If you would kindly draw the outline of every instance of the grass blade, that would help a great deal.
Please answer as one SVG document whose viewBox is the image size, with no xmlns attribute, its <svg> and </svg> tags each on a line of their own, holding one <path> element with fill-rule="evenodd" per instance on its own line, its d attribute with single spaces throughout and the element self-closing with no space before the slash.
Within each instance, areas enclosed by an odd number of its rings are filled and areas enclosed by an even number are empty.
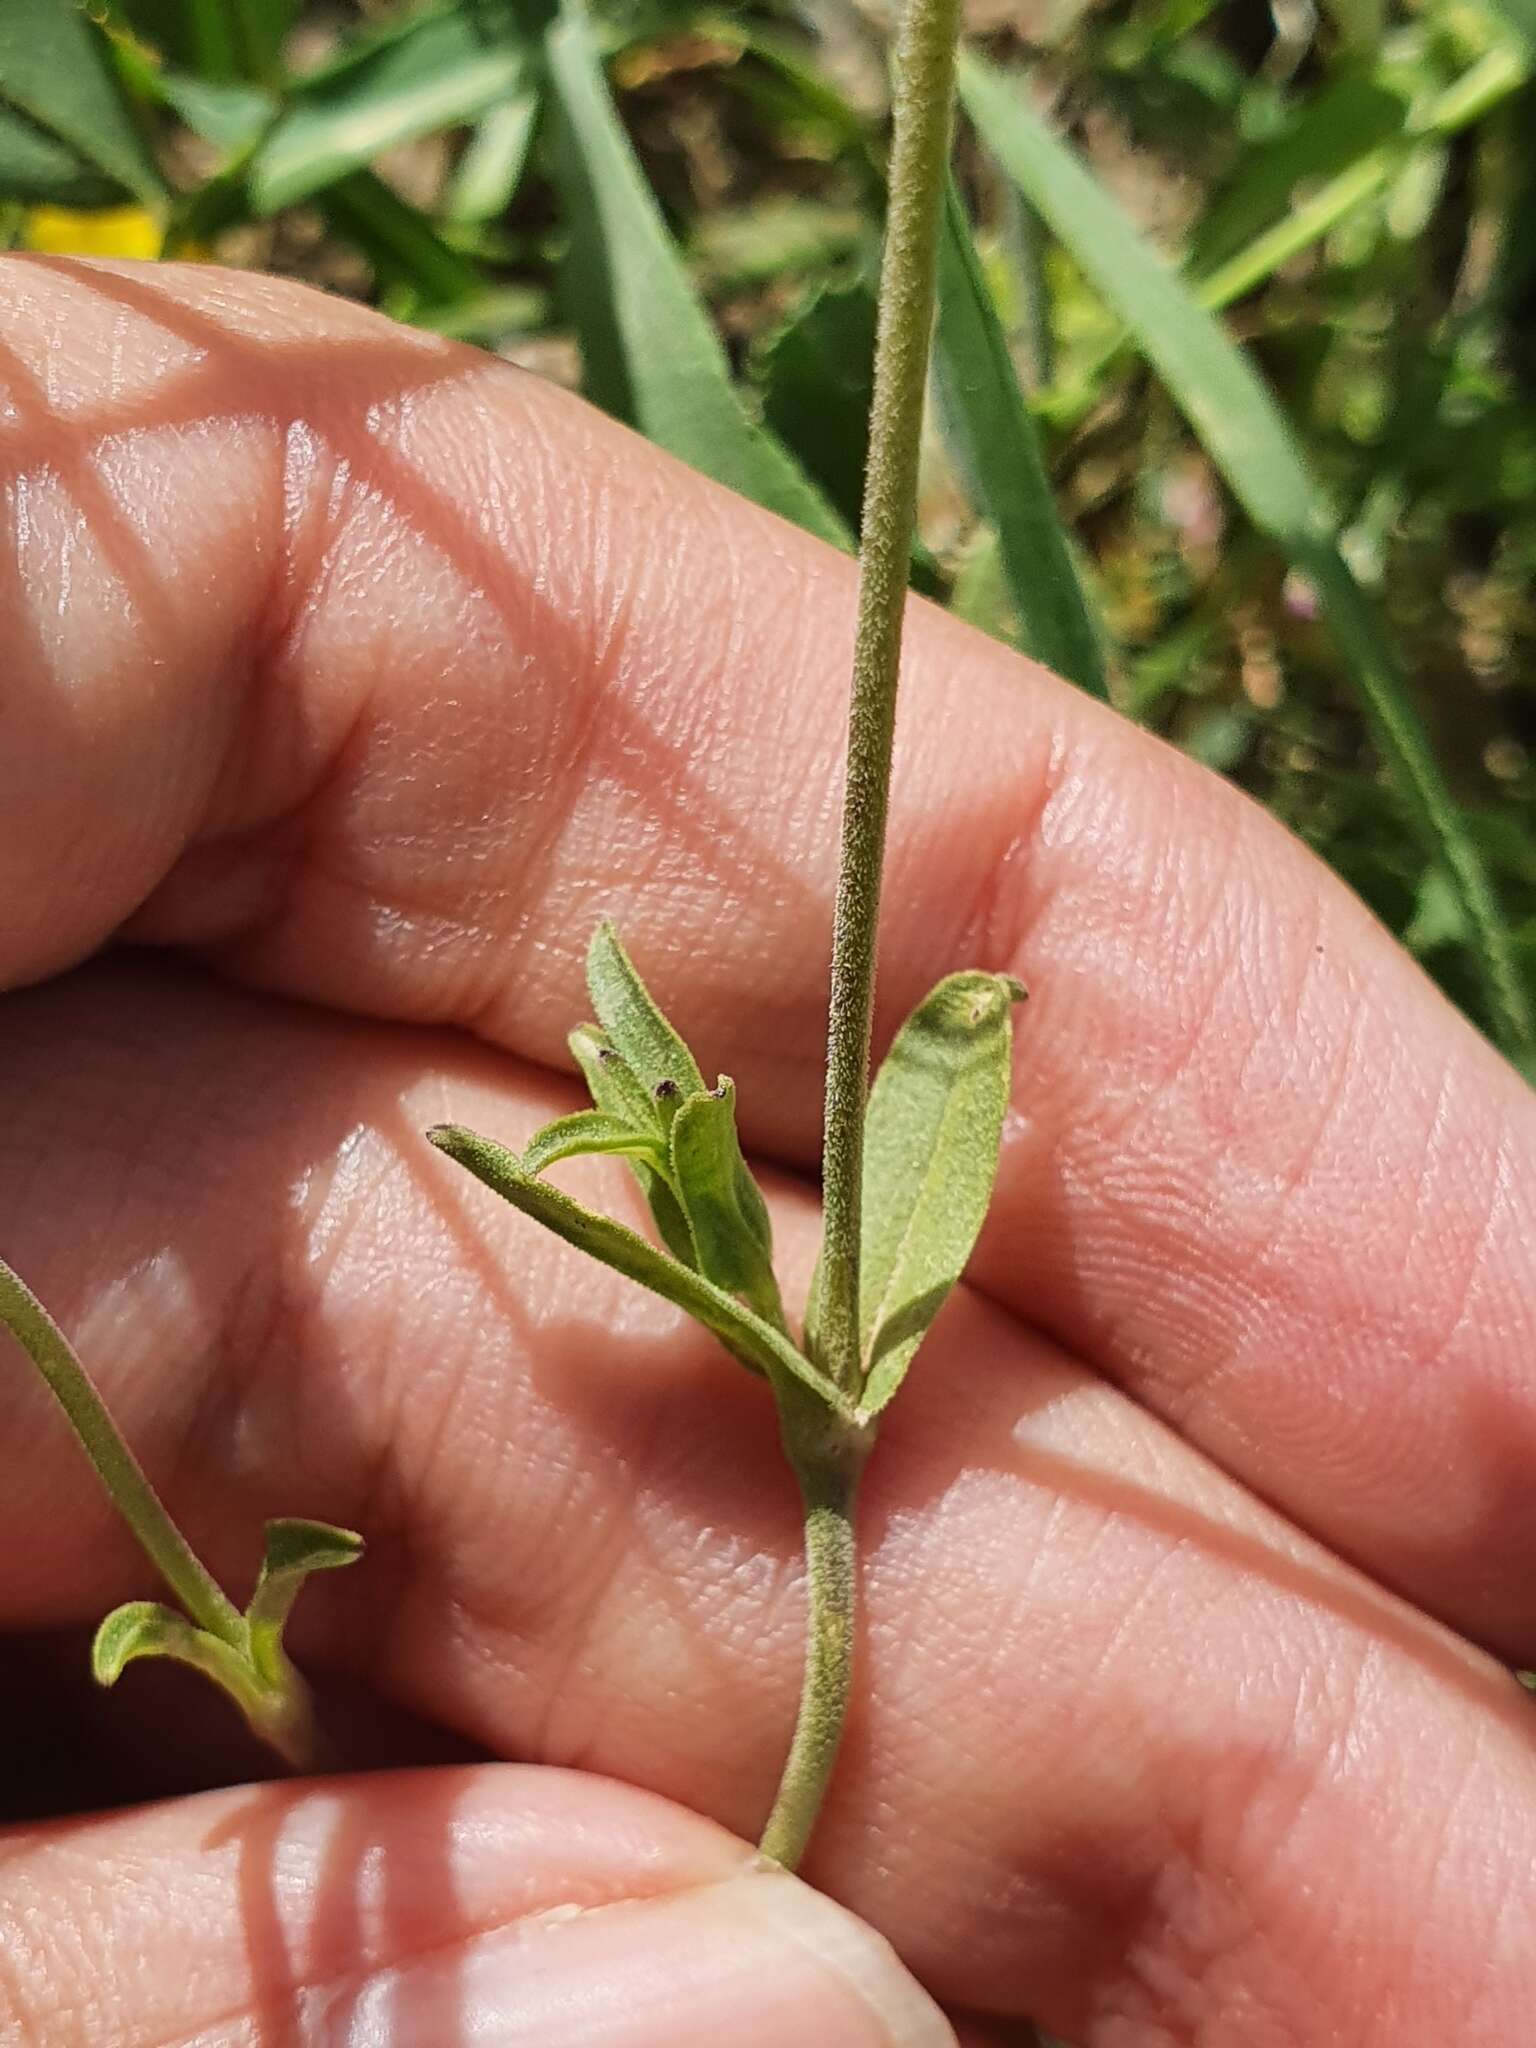
<svg viewBox="0 0 1536 2048">
<path fill-rule="evenodd" d="M 1006 587 L 1019 624 L 1022 650 L 1094 695 L 1107 695 L 1100 639 L 1067 546 L 1034 427 L 956 188 L 950 183 L 940 250 L 940 294 L 935 379 L 945 433 L 978 507 L 995 526 Z"/>
<path fill-rule="evenodd" d="M 1358 698 L 1423 847 L 1450 875 L 1470 930 L 1490 1025 L 1506 1052 L 1527 1061 L 1536 1055 L 1531 1001 L 1487 868 L 1439 769 L 1392 649 L 1338 549 L 1333 519 L 1306 469 L 1283 414 L 1251 364 L 1193 293 L 1146 244 L 1075 156 L 1034 113 L 1019 85 L 970 55 L 961 62 L 961 99 L 991 153 L 1071 253 L 1095 288 L 1129 328 L 1252 522 L 1272 538 L 1317 592 Z"/>
<path fill-rule="evenodd" d="M 103 33 L 81 8 L 64 0 L 7 0 L 0 8 L 0 103 L 60 142 L 84 165 L 152 206 L 164 201 L 165 187 L 116 82 Z"/>
<path fill-rule="evenodd" d="M 613 106 L 595 43 L 582 8 L 573 0 L 545 38 L 549 71 L 558 108 L 556 174 L 572 239 L 566 278 L 585 363 L 589 396 L 697 469 L 842 548 L 850 543 L 846 527 L 783 447 L 750 418 L 731 378 L 723 347 L 695 295 Z"/>
<path fill-rule="evenodd" d="M 259 213 L 270 213 L 292 204 L 374 160 L 382 152 L 445 128 L 474 120 L 526 84 L 530 50 L 505 11 L 461 4 L 444 12 L 409 18 L 382 38 L 375 34 L 321 73 L 301 81 L 291 103 L 265 140 L 250 174 L 253 203 Z"/>
<path fill-rule="evenodd" d="M 367 256 L 381 285 L 405 288 L 420 300 L 409 307 L 413 318 L 425 307 L 476 301 L 486 293 L 485 276 L 471 260 L 445 244 L 428 218 L 370 171 L 360 169 L 325 189 L 316 200 L 335 231 L 357 245 Z"/>
</svg>

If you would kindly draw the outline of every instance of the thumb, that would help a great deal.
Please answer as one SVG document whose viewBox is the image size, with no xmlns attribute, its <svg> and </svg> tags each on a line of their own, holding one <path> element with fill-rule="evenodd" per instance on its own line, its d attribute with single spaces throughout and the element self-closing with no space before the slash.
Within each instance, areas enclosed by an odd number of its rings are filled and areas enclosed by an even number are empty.
<svg viewBox="0 0 1536 2048">
<path fill-rule="evenodd" d="M 259 2039 L 390 2048 L 516 2048 L 783 2048 L 955 2048 L 950 2026 L 876 1933 L 796 1879 L 765 1865 L 718 1827 L 654 1797 L 606 1780 L 550 1769 L 491 1765 L 240 1788 L 114 1815 L 0 1834 L 0 2040 L 131 2048 L 195 2039 L 204 2048 Z"/>
</svg>

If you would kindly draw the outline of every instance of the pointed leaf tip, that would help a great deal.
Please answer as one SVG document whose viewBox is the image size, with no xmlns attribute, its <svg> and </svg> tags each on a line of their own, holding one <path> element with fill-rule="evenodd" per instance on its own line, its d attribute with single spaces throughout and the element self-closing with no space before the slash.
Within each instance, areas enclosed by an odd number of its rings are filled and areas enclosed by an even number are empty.
<svg viewBox="0 0 1536 2048">
<path fill-rule="evenodd" d="M 277 1518 L 265 1523 L 265 1551 L 262 1569 L 266 1575 L 338 1568 L 356 1562 L 365 1549 L 363 1537 L 353 1530 L 305 1518 Z"/>
<path fill-rule="evenodd" d="M 264 1557 L 246 1614 L 251 1661 L 260 1679 L 269 1686 L 282 1687 L 286 1674 L 281 1645 L 284 1630 L 294 1604 L 308 1577 L 314 1572 L 339 1568 L 357 1561 L 365 1549 L 362 1537 L 352 1530 L 304 1518 L 279 1518 L 266 1522 Z"/>
<path fill-rule="evenodd" d="M 666 1018 L 636 971 L 610 923 L 605 921 L 595 930 L 586 962 L 589 993 L 604 1034 L 657 1104 L 663 1127 L 668 1129 L 676 1102 L 706 1090 L 702 1074 L 686 1042 Z"/>
</svg>

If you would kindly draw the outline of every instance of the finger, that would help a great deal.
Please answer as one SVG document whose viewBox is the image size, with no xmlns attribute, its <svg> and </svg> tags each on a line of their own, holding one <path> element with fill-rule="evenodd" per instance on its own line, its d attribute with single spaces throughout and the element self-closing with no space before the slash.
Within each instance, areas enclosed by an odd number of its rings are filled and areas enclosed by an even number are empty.
<svg viewBox="0 0 1536 2048">
<path fill-rule="evenodd" d="M 847 1914 L 703 1821 L 631 1789 L 562 1772 L 485 1766 L 235 1790 L 111 1816 L 0 1834 L 0 2031 L 6 2040 L 136 2048 L 192 2039 L 211 2048 L 259 2040 L 530 2043 L 545 2048 L 714 2048 L 722 2041 L 772 2048 L 797 2038 L 829 2048 L 944 2048 L 955 2036 L 881 1940 Z"/>
<path fill-rule="evenodd" d="M 194 1538 L 232 1588 L 243 1583 L 265 1514 L 313 1511 L 363 1528 L 368 1561 L 307 1594 L 295 1620 L 301 1658 L 341 1663 L 498 1753 L 581 1766 L 648 1786 L 752 1835 L 764 1817 L 792 1718 L 802 1648 L 797 1519 L 765 1392 L 673 1313 L 551 1242 L 421 1145 L 416 1132 L 448 1109 L 517 1143 L 563 1100 L 550 1078 L 438 1038 L 439 1068 L 423 1070 L 426 1035 L 356 1025 L 123 966 L 12 1000 L 3 1064 L 18 1104 L 0 1212 Z M 1536 1981 L 1521 1914 L 1536 1784 L 1529 1702 L 1488 1662 L 1320 1553 L 1124 1398 L 972 1296 L 952 1303 L 887 1424 L 866 1485 L 867 1595 L 859 1698 L 811 1874 L 891 1938 L 938 1996 L 999 2017 L 1033 2015 L 1086 2048 L 1141 2038 L 1181 2044 L 1324 2041 L 1339 2012 L 1360 2017 L 1352 2048 L 1448 2036 L 1476 2009 L 1491 2040 L 1517 2039 Z M 0 1597 L 12 1622 L 82 1618 L 146 1586 L 129 1546 L 83 1499 L 77 1460 L 39 1395 L 16 1374 L 0 1383 L 0 1437 L 29 1447 L 0 1504 Z M 813 1253 L 812 1203 L 775 1183 L 777 1230 L 792 1271 Z M 595 1165 L 574 1184 L 622 1209 L 626 1186 Z"/>
<path fill-rule="evenodd" d="M 814 1157 L 844 656 L 851 628 L 851 572 L 809 541 L 707 486 L 562 396 L 466 353 L 265 279 L 9 261 L 11 414 L 0 425 L 19 546 L 2 619 L 13 662 L 0 771 L 1 970 L 14 980 L 80 955 L 133 912 L 141 935 L 198 944 L 273 986 L 385 1015 L 450 1019 L 549 1061 L 581 1007 L 578 959 L 595 915 L 616 909 L 648 974 L 710 1063 L 732 1069 L 756 1140 L 804 1162 Z M 1447 1007 L 1337 883 L 1233 791 L 952 622 L 916 609 L 886 902 L 883 1031 L 941 970 L 970 961 L 1020 971 L 1033 989 L 994 1220 L 975 1267 L 979 1283 L 1099 1364 L 1319 1534 L 1510 1656 L 1536 1651 L 1524 1561 L 1534 1547 L 1536 1116 L 1529 1091 Z"/>
</svg>

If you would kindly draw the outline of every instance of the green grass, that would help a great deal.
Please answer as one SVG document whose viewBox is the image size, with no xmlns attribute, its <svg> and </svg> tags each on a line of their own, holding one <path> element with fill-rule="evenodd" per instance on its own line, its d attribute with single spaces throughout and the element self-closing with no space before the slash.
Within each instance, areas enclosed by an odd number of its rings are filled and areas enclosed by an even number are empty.
<svg viewBox="0 0 1536 2048">
<path fill-rule="evenodd" d="M 1524 1065 L 1536 1045 L 1536 664 L 1536 156 L 1536 15 L 1529 0 L 1323 10 L 1305 42 L 1265 40 L 1263 14 L 1171 0 L 1064 3 L 1036 14 L 1035 45 L 1004 32 L 972 51 L 945 244 L 933 419 L 913 582 L 1238 780 L 1334 865 L 1482 1026 Z M 166 246 L 292 271 L 579 380 L 594 400 L 704 470 L 845 547 L 857 529 L 886 111 L 878 46 L 816 0 L 724 8 L 673 0 L 485 0 L 359 9 L 223 0 L 114 0 L 86 15 L 54 0 L 13 0 L 0 27 L 0 223 L 13 243 L 111 237 L 112 207 L 147 209 Z"/>
</svg>

